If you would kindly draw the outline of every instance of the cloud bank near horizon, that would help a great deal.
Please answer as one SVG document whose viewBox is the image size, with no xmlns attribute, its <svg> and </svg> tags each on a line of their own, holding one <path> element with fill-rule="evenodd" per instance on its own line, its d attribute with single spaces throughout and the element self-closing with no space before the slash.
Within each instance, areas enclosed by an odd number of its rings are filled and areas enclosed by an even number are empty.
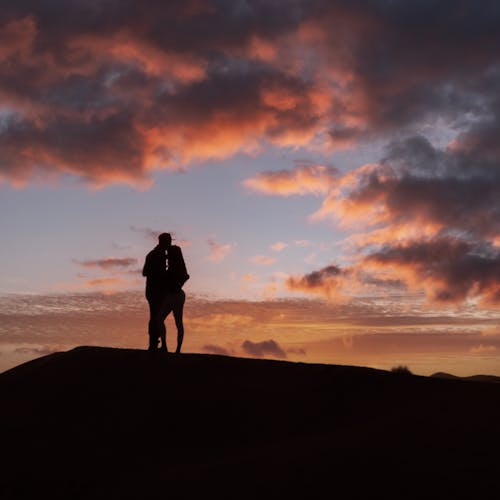
<svg viewBox="0 0 500 500">
<path fill-rule="evenodd" d="M 238 356 L 262 357 L 304 362 L 320 362 L 368 365 L 389 368 L 400 362 L 425 373 L 453 368 L 455 372 L 472 374 L 482 372 L 499 374 L 500 332 L 496 316 L 472 309 L 450 313 L 439 310 L 428 310 L 424 316 L 414 300 L 399 299 L 388 302 L 378 299 L 352 301 L 346 304 L 326 304 L 322 301 L 305 299 L 265 301 L 208 300 L 191 295 L 186 303 L 185 320 L 186 331 L 185 351 Z M 104 345 L 118 347 L 145 348 L 147 343 L 147 304 L 141 291 L 106 295 L 95 293 L 62 295 L 2 297 L 0 304 L 0 369 L 41 355 L 82 345 Z M 175 329 L 172 320 L 167 321 L 167 341 L 175 344 Z"/>
<path fill-rule="evenodd" d="M 74 175 L 95 186 L 122 181 L 142 188 L 150 185 L 153 170 L 184 168 L 194 161 L 228 157 L 238 152 L 258 151 L 267 145 L 336 148 L 406 132 L 411 133 L 439 120 L 456 133 L 456 148 L 475 163 L 476 151 L 483 151 L 482 160 L 498 165 L 499 100 L 497 90 L 500 78 L 498 25 L 500 14 L 494 0 L 475 3 L 463 1 L 411 3 L 376 0 L 361 2 L 314 0 L 233 2 L 229 0 L 196 0 L 167 2 L 129 0 L 117 3 L 104 0 L 90 3 L 83 0 L 45 2 L 4 0 L 0 17 L 0 61 L 3 70 L 0 79 L 0 179 L 18 185 L 49 176 Z"/>
</svg>

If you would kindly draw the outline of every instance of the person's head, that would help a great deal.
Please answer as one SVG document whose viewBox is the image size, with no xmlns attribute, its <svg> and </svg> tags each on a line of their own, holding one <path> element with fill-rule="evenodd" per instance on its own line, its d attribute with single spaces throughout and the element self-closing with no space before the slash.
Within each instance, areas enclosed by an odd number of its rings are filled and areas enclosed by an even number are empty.
<svg viewBox="0 0 500 500">
<path fill-rule="evenodd" d="M 166 250 L 170 247 L 172 242 L 172 238 L 170 233 L 163 233 L 158 236 L 158 244 L 161 248 Z"/>
</svg>

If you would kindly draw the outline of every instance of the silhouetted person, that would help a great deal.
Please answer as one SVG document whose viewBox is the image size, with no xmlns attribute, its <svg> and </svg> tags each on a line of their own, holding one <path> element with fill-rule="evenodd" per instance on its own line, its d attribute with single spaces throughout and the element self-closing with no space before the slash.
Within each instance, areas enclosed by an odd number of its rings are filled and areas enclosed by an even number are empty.
<svg viewBox="0 0 500 500">
<path fill-rule="evenodd" d="M 158 245 L 147 254 L 142 273 L 146 278 L 146 289 L 145 294 L 149 305 L 150 315 L 148 326 L 149 346 L 150 350 L 156 349 L 158 345 L 158 340 L 164 332 L 165 326 L 160 320 L 160 314 L 161 308 L 165 294 L 165 284 L 167 275 L 166 264 L 166 251 L 171 245 L 171 235 L 168 233 L 161 233 L 158 238 Z"/>
<path fill-rule="evenodd" d="M 163 327 L 160 334 L 161 346 L 161 350 L 167 350 L 166 339 L 166 330 L 164 326 L 164 322 L 169 313 L 173 312 L 175 322 L 177 330 L 177 344 L 176 353 L 180 353 L 184 335 L 183 318 L 183 308 L 185 301 L 185 294 L 182 287 L 189 278 L 180 246 L 172 245 L 168 247 L 167 255 L 168 267 L 165 285 L 165 294 L 161 309 L 161 320 Z"/>
<path fill-rule="evenodd" d="M 181 287 L 189 278 L 180 247 L 172 245 L 172 239 L 170 233 L 161 233 L 158 238 L 158 245 L 147 254 L 142 273 L 146 278 L 146 296 L 149 305 L 150 315 L 148 324 L 149 350 L 156 350 L 160 339 L 162 343 L 162 349 L 167 351 L 165 320 L 169 313 L 173 310 L 178 334 L 178 343 L 176 352 L 180 352 L 184 333 L 182 317 L 185 295 Z M 168 252 L 169 268 L 167 271 L 167 253 Z"/>
</svg>

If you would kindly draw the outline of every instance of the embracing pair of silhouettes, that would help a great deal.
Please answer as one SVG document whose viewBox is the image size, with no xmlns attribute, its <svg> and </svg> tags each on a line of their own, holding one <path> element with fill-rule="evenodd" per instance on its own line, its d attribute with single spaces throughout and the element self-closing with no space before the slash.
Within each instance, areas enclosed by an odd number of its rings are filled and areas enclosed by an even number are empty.
<svg viewBox="0 0 500 500">
<path fill-rule="evenodd" d="M 182 287 L 189 278 L 180 246 L 172 245 L 172 236 L 168 233 L 161 233 L 158 238 L 158 245 L 147 254 L 142 273 L 146 278 L 146 297 L 149 305 L 150 317 L 148 325 L 149 343 L 148 349 L 152 351 L 157 350 L 161 341 L 160 349 L 167 352 L 165 320 L 169 313 L 173 311 L 177 332 L 177 344 L 176 353 L 180 353 L 184 335 L 183 318 L 183 308 L 185 300 L 185 294 Z"/>
</svg>

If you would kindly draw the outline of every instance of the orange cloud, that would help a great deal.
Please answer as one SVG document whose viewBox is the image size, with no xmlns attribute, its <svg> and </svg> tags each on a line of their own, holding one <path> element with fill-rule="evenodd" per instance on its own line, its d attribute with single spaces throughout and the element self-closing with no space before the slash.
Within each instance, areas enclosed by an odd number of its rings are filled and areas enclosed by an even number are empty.
<svg viewBox="0 0 500 500">
<path fill-rule="evenodd" d="M 256 282 L 258 278 L 254 274 L 250 273 L 246 273 L 246 274 L 242 276 L 241 281 L 247 283 L 252 283 Z"/>
<path fill-rule="evenodd" d="M 301 195 L 310 194 L 323 194 L 327 193 L 335 182 L 338 171 L 333 167 L 328 167 L 323 165 L 300 166 L 290 171 L 285 170 L 261 173 L 255 177 L 247 179 L 243 182 L 245 186 L 257 192 L 286 196 L 297 194 Z"/>
<path fill-rule="evenodd" d="M 480 344 L 477 346 L 475 346 L 470 349 L 470 353 L 477 354 L 492 353 L 497 351 L 497 349 L 495 345 L 486 345 Z"/>
<path fill-rule="evenodd" d="M 307 276 L 290 278 L 287 282 L 288 289 L 330 297 L 340 291 L 348 279 L 350 291 L 361 290 L 367 287 L 406 285 L 411 291 L 424 291 L 429 299 L 441 304 L 478 300 L 488 306 L 500 303 L 499 249 L 496 243 L 500 229 L 499 219 L 500 179 L 491 164 L 491 140 L 493 131 L 481 129 L 480 137 L 488 149 L 475 151 L 475 163 L 470 160 L 470 152 L 457 147 L 441 151 L 420 135 L 392 143 L 385 156 L 379 163 L 366 164 L 342 175 L 333 176 L 322 193 L 324 197 L 321 208 L 311 215 L 311 221 L 327 218 L 332 219 L 343 229 L 357 230 L 343 241 L 343 248 L 350 253 L 346 256 L 352 264 L 343 270 L 351 272 L 333 280 L 331 276 L 323 278 L 324 270 L 314 271 L 311 282 Z M 251 180 L 255 188 L 267 194 L 313 194 L 315 189 L 310 187 L 309 170 L 301 179 L 297 173 L 303 170 L 293 169 L 289 171 L 265 172 Z M 364 270 L 372 275 L 368 280 Z"/>
<path fill-rule="evenodd" d="M 492 5 L 472 5 L 464 28 L 461 4 L 428 10 L 378 2 L 369 7 L 335 1 L 302 2 L 299 8 L 284 8 L 281 3 L 265 2 L 243 8 L 194 0 L 157 8 L 132 0 L 125 5 L 108 1 L 91 10 L 83 0 L 74 0 L 65 6 L 68 22 L 55 26 L 51 5 L 33 2 L 11 3 L 6 20 L 0 20 L 0 59 L 2 66 L 0 89 L 2 104 L 14 117 L 2 121 L 0 179 L 18 184 L 32 180 L 41 170 L 43 176 L 69 173 L 97 186 L 123 181 L 144 188 L 151 182 L 150 170 L 186 168 L 192 161 L 227 157 L 236 153 L 260 151 L 269 144 L 296 148 L 300 146 L 320 151 L 355 145 L 357 141 L 391 137 L 402 132 L 421 129 L 439 119 L 452 129 L 467 129 L 449 148 L 464 155 L 481 149 L 494 157 L 497 119 L 496 75 L 490 74 L 497 61 L 498 33 L 485 20 L 497 19 Z M 406 25 L 409 15 L 426 21 Z M 325 192 L 323 188 L 310 185 L 305 192 Z M 296 187 L 282 188 L 282 195 L 298 192 Z M 250 185 L 265 191 L 266 184 Z M 441 30 L 445 18 L 450 30 Z M 478 84 L 470 85 L 471 74 Z M 482 37 L 471 36 L 481 30 Z"/>
</svg>

